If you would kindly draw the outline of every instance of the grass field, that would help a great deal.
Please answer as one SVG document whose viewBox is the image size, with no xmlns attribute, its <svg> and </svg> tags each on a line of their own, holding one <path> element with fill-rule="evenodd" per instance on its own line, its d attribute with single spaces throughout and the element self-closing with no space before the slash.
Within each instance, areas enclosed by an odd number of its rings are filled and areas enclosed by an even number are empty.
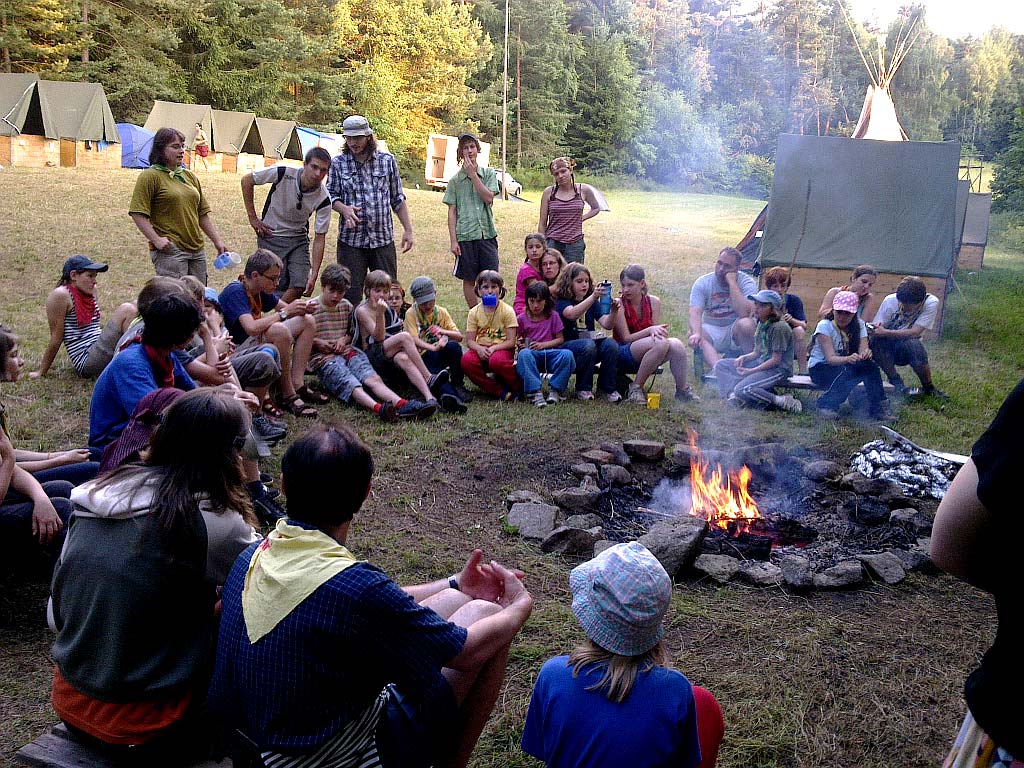
<svg viewBox="0 0 1024 768">
<path fill-rule="evenodd" d="M 728 728 L 720 766 L 933 766 L 940 762 L 962 715 L 961 682 L 994 634 L 994 608 L 988 598 L 946 577 L 914 576 L 896 587 L 872 586 L 859 592 L 798 597 L 776 590 L 682 582 L 676 589 L 666 637 L 675 666 L 719 696 Z M 569 609 L 567 574 L 572 562 L 546 557 L 502 531 L 503 495 L 516 487 L 548 492 L 569 484 L 568 467 L 576 452 L 605 440 L 642 436 L 676 442 L 691 425 L 715 448 L 777 438 L 844 461 L 851 448 L 875 436 L 865 425 L 817 422 L 811 413 L 795 417 L 725 411 L 706 389 L 704 404 L 680 408 L 671 403 L 672 382 L 660 380 L 664 409 L 654 412 L 599 402 L 544 409 L 476 401 L 465 417 L 387 426 L 335 403 L 322 417 L 351 425 L 372 446 L 379 467 L 374 492 L 353 528 L 351 548 L 408 583 L 451 573 L 473 545 L 524 568 L 536 600 L 535 612 L 513 650 L 508 682 L 473 762 L 481 766 L 533 766 L 517 747 L 534 675 L 545 658 L 570 649 L 580 638 Z M 0 320 L 20 332 L 30 369 L 37 365 L 47 337 L 42 306 L 65 257 L 78 251 L 112 264 L 100 279 L 100 304 L 106 312 L 132 296 L 152 271 L 143 243 L 125 212 L 135 173 L 8 169 L 0 171 Z M 1009 298 L 1024 294 L 1024 235 L 997 218 L 982 274 L 960 274 L 948 308 L 945 338 L 931 346 L 937 383 L 953 396 L 949 404 L 911 404 L 901 409 L 898 428 L 917 442 L 965 453 L 1022 373 L 1024 350 L 1018 338 L 1024 311 Z M 674 331 L 683 334 L 688 290 L 695 277 L 709 270 L 719 247 L 736 242 L 763 205 L 758 200 L 614 190 L 607 195 L 612 210 L 587 223 L 588 261 L 597 279 L 615 279 L 624 264 L 636 261 L 646 266 L 652 291 L 661 296 Z M 48 705 L 51 664 L 43 618 L 46 584 L 5 572 L 0 577 L 0 764 L 54 721 Z M 75 377 L 62 351 L 49 379 L 3 387 L 16 446 L 46 450 L 83 444 L 90 385 Z M 399 260 L 404 284 L 420 273 L 435 276 L 441 302 L 464 320 L 460 283 L 451 277 L 444 209 L 439 193 L 408 191 L 417 247 Z M 245 254 L 255 245 L 242 208 L 237 177 L 215 175 L 203 178 L 225 243 Z M 503 272 L 510 283 L 521 257 L 522 237 L 536 228 L 537 204 L 498 202 L 496 208 Z M 236 274 L 212 273 L 211 284 L 220 288 Z M 328 259 L 333 255 L 334 231 L 328 237 Z"/>
</svg>

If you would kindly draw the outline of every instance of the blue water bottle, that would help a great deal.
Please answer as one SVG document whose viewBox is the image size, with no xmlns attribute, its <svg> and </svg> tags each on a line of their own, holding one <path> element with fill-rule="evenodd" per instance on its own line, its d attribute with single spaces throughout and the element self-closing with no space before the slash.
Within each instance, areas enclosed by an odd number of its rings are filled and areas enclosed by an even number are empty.
<svg viewBox="0 0 1024 768">
<path fill-rule="evenodd" d="M 216 269 L 221 270 L 226 268 L 233 264 L 239 264 L 241 261 L 241 256 L 237 253 L 227 251 L 218 255 L 214 260 L 213 264 Z"/>
<path fill-rule="evenodd" d="M 598 284 L 606 290 L 605 294 L 598 297 L 598 302 L 599 314 L 603 316 L 610 313 L 612 304 L 611 287 L 611 283 L 607 280 Z"/>
</svg>

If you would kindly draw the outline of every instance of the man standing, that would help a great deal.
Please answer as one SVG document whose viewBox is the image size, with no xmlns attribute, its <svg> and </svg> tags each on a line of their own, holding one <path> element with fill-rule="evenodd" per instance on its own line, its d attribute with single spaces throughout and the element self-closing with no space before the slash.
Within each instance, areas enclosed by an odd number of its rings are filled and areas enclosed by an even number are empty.
<svg viewBox="0 0 1024 768">
<path fill-rule="evenodd" d="M 475 550 L 460 573 L 426 584 L 403 588 L 372 564 L 357 560 L 346 547 L 353 519 L 369 492 L 374 463 L 367 447 L 347 428 L 319 427 L 297 439 L 282 460 L 282 489 L 288 501 L 288 513 L 262 545 L 254 545 L 239 556 L 225 584 L 216 662 L 210 694 L 211 709 L 256 742 L 266 765 L 465 766 L 500 692 L 511 643 L 532 612 L 532 598 L 521 582 L 522 573 L 482 561 L 481 550 Z M 345 489 L 325 505 L 323 493 L 339 481 Z"/>
<path fill-rule="evenodd" d="M 736 248 L 727 247 L 720 250 L 714 271 L 698 278 L 691 288 L 688 328 L 690 346 L 702 353 L 706 370 L 712 370 L 724 354 L 734 352 L 738 354 L 752 352 L 756 322 L 752 317 L 753 304 L 747 297 L 757 292 L 757 284 L 751 276 L 738 270 L 742 256 Z"/>
<path fill-rule="evenodd" d="M 375 137 L 367 119 L 359 115 L 346 117 L 343 123 L 344 149 L 331 163 L 327 185 L 333 208 L 341 214 L 337 250 L 337 262 L 350 269 L 352 282 L 346 297 L 355 307 L 363 298 L 363 281 L 368 270 L 383 269 L 395 280 L 398 276 L 397 257 L 391 212 L 396 213 L 404 229 L 401 244 L 403 254 L 414 246 L 413 229 L 396 161 L 391 154 L 378 150 Z"/>
<path fill-rule="evenodd" d="M 448 207 L 448 227 L 450 238 L 450 249 L 456 260 L 454 275 L 463 280 L 464 296 L 468 307 L 472 308 L 479 302 L 475 292 L 476 275 L 485 270 L 499 271 L 497 234 L 493 219 L 493 200 L 499 189 L 496 170 L 478 165 L 480 143 L 474 134 L 464 133 L 459 138 L 456 156 L 462 167 L 448 182 L 443 201 Z"/>
<path fill-rule="evenodd" d="M 320 146 L 307 151 L 303 167 L 299 169 L 283 165 L 276 165 L 246 174 L 241 180 L 241 188 L 249 222 L 257 234 L 257 247 L 273 252 L 283 261 L 284 268 L 278 290 L 284 303 L 290 303 L 302 295 L 310 296 L 321 268 L 327 232 L 330 224 L 331 199 L 323 183 L 331 164 L 330 154 Z M 260 217 L 256 214 L 254 204 L 254 186 L 272 183 Z M 308 222 L 314 213 L 315 217 L 311 270 Z"/>
</svg>

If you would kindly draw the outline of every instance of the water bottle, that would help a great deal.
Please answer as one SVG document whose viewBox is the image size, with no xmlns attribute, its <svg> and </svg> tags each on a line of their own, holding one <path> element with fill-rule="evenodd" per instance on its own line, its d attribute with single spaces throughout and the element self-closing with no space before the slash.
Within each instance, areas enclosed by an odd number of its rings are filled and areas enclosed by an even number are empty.
<svg viewBox="0 0 1024 768">
<path fill-rule="evenodd" d="M 221 270 L 233 265 L 241 264 L 241 254 L 234 252 L 227 251 L 218 255 L 215 259 L 213 263 L 216 269 Z"/>
<path fill-rule="evenodd" d="M 599 285 L 604 288 L 606 292 L 598 297 L 598 302 L 599 314 L 603 316 L 610 313 L 612 305 L 611 287 L 611 283 L 607 280 L 600 283 Z"/>
</svg>

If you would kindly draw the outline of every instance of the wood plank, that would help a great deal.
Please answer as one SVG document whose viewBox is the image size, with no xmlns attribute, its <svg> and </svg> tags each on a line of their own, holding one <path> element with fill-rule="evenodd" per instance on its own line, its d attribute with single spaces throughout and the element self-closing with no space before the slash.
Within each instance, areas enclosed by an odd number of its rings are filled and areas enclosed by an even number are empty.
<svg viewBox="0 0 1024 768">
<path fill-rule="evenodd" d="M 120 763 L 74 740 L 70 735 L 65 726 L 61 723 L 29 744 L 22 747 L 16 754 L 16 758 L 21 764 L 43 768 L 116 768 Z M 231 768 L 232 764 L 228 758 L 222 761 L 205 760 L 195 763 L 188 768 Z"/>
</svg>

